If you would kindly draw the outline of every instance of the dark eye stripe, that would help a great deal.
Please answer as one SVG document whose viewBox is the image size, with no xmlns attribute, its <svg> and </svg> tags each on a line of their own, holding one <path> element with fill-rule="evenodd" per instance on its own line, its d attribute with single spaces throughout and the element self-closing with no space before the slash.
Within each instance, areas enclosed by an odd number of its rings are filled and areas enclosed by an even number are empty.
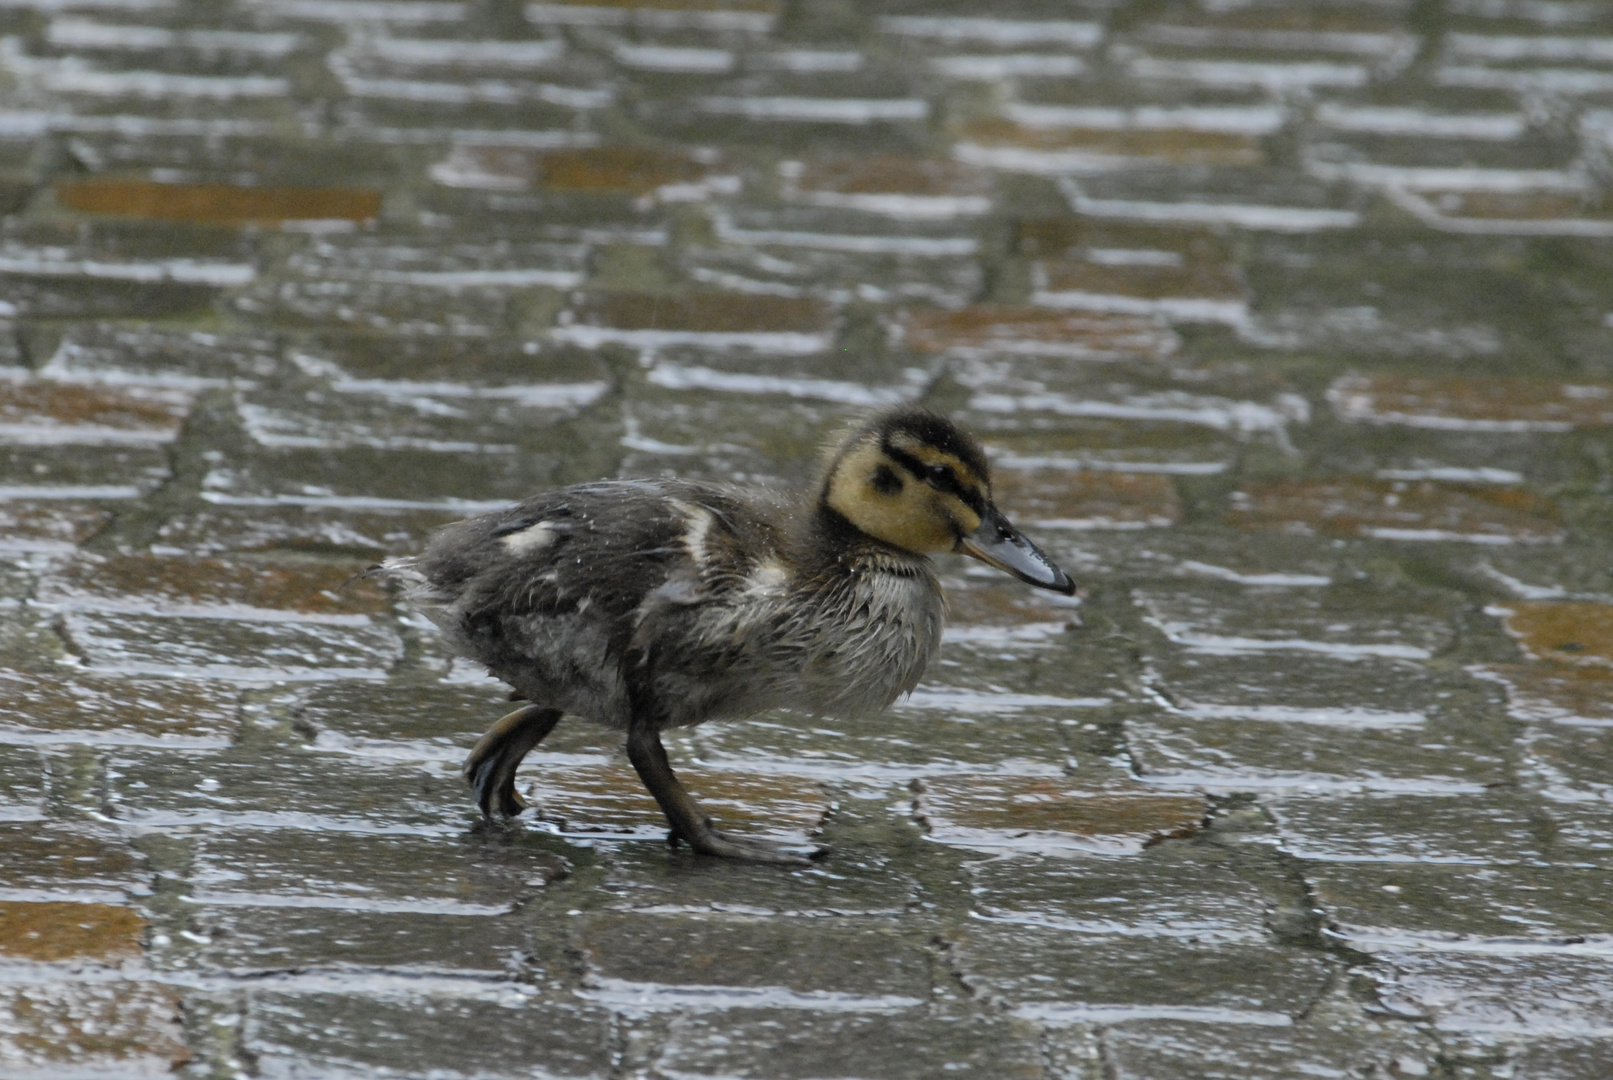
<svg viewBox="0 0 1613 1080">
<path fill-rule="evenodd" d="M 965 490 L 953 469 L 946 466 L 933 466 L 927 465 L 914 456 L 898 448 L 887 444 L 883 448 L 887 455 L 918 479 L 956 496 L 977 514 L 984 514 L 985 502 L 978 492 Z"/>
</svg>

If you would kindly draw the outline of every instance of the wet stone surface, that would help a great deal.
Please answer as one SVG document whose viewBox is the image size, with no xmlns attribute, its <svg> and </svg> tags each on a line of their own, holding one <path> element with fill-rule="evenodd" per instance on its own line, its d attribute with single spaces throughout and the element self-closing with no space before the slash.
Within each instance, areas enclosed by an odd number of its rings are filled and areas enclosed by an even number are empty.
<svg viewBox="0 0 1613 1080">
<path fill-rule="evenodd" d="M 1613 15 L 1576 0 L 907 3 L 810 0 L 3 2 L 0 24 L 0 1076 L 853 1079 L 858 1078 L 1603 1080 L 1613 1069 L 1613 568 L 1613 227 L 1605 165 L 1613 142 Z M 670 736 L 670 756 L 723 828 L 835 849 L 805 870 L 717 863 L 674 848 L 613 734 L 568 718 L 516 779 L 531 809 L 507 826 L 479 822 L 458 770 L 468 747 L 510 706 L 504 687 L 447 654 L 431 626 L 356 574 L 454 520 L 565 482 L 650 474 L 806 486 L 826 437 L 870 408 L 902 400 L 949 412 L 982 437 L 1000 502 L 1083 586 L 1068 602 L 946 555 L 937 562 L 953 606 L 943 650 L 917 692 L 881 717 L 854 721 L 770 713 Z"/>
</svg>

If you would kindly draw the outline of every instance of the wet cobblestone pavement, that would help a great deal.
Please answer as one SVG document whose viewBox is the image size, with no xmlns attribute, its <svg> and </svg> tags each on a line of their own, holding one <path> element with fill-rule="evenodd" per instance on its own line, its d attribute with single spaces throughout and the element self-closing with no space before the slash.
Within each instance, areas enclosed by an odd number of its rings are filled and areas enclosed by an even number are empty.
<svg viewBox="0 0 1613 1080">
<path fill-rule="evenodd" d="M 1613 206 L 1613 7 L 1593 0 L 1362 0 L 1352 3 L 740 0 L 0 0 L 0 1075 L 35 1076 L 938 1078 L 1460 1077 L 1481 1080 L 1603 1080 L 1613 1073 Z M 509 828 L 478 825 L 457 764 L 503 706 L 502 687 L 445 654 L 429 627 L 352 574 L 450 520 L 566 481 L 657 473 L 802 484 L 825 434 L 871 406 L 911 398 L 959 417 L 990 444 L 1001 505 L 1083 583 L 1078 605 L 945 561 L 955 614 L 942 658 L 913 699 L 863 723 L 765 715 L 675 737 L 671 755 L 725 825 L 835 846 L 828 863 L 797 873 L 670 853 L 662 821 L 608 736 L 572 721 L 530 758 L 521 780 L 537 810 Z"/>
</svg>

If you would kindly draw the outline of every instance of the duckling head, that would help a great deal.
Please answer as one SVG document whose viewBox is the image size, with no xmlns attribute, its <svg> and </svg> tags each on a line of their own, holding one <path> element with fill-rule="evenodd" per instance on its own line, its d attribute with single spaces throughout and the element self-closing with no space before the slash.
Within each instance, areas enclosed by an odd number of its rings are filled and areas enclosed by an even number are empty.
<svg viewBox="0 0 1613 1080">
<path fill-rule="evenodd" d="M 1032 584 L 1068 595 L 1076 591 L 1072 580 L 1005 518 L 992 502 L 987 459 L 977 442 L 946 418 L 916 407 L 901 407 L 876 415 L 844 441 L 831 459 L 820 501 L 866 535 L 917 555 L 950 550 L 971 556 Z"/>
</svg>

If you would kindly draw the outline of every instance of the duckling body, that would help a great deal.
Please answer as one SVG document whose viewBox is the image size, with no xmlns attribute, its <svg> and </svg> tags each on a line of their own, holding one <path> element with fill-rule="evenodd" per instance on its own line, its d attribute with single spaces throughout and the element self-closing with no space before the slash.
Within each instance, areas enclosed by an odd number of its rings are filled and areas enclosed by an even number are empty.
<svg viewBox="0 0 1613 1080">
<path fill-rule="evenodd" d="M 632 725 L 637 699 L 653 702 L 657 729 L 680 727 L 782 707 L 829 715 L 861 715 L 881 709 L 915 686 L 939 641 L 945 601 L 928 559 L 849 537 L 826 560 L 823 539 L 802 531 L 787 509 L 761 494 L 678 480 L 587 483 L 537 496 L 511 508 L 454 524 L 436 535 L 423 556 L 393 564 L 413 600 L 442 630 L 451 649 L 478 661 L 527 699 L 625 731 Z"/>
<path fill-rule="evenodd" d="M 402 583 L 408 598 L 439 627 L 452 651 L 480 662 L 530 703 L 500 720 L 470 754 L 464 769 L 484 813 L 514 815 L 525 806 L 513 788 L 516 766 L 567 713 L 626 732 L 628 757 L 670 821 L 673 837 L 706 854 L 797 864 L 808 856 L 723 834 L 713 827 L 672 772 L 658 733 L 666 729 L 783 707 L 819 715 L 852 716 L 878 711 L 914 688 L 939 644 L 945 601 L 927 553 L 943 549 L 971 554 L 1039 586 L 1072 593 L 1074 585 L 990 505 L 985 457 L 949 420 L 905 407 L 875 417 L 841 443 L 816 490 L 793 504 L 768 493 L 675 479 L 610 481 L 572 486 L 442 528 L 419 556 L 387 560 L 378 570 Z"/>
</svg>

